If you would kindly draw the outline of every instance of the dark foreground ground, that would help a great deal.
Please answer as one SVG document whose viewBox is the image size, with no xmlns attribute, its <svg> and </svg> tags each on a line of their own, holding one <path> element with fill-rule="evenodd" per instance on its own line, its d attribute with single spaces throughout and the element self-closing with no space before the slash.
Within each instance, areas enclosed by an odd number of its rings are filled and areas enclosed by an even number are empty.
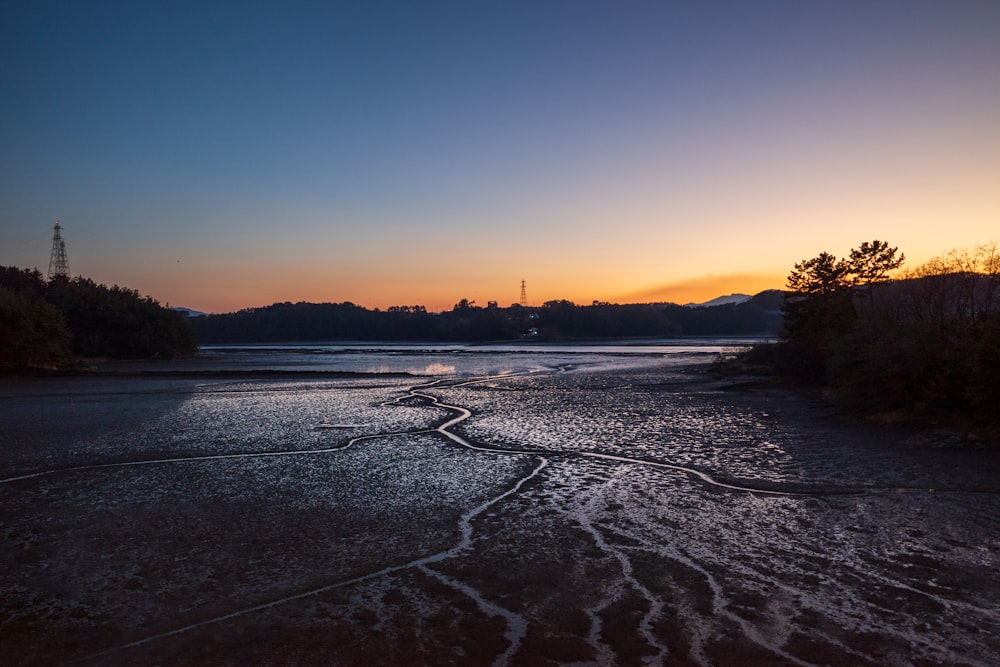
<svg viewBox="0 0 1000 667">
<path fill-rule="evenodd" d="M 144 377 L 5 380 L 0 386 L 0 665 L 386 664 L 513 665 L 709 664 L 1000 665 L 1000 464 L 993 450 L 951 450 L 944 436 L 879 432 L 834 422 L 819 409 L 786 392 L 725 387 L 694 366 L 653 362 L 647 367 L 610 371 L 561 370 L 493 378 L 424 380 L 391 376 L 282 378 Z"/>
</svg>

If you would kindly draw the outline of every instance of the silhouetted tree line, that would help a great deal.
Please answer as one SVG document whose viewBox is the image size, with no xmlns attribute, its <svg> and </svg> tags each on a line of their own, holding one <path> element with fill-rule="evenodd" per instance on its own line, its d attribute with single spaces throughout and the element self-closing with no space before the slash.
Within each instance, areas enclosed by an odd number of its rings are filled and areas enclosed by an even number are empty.
<svg viewBox="0 0 1000 667">
<path fill-rule="evenodd" d="M 133 290 L 117 286 L 107 287 L 82 277 L 73 278 L 57 277 L 47 281 L 38 270 L 29 270 L 0 266 L 0 367 L 56 367 L 66 365 L 78 357 L 126 359 L 159 358 L 168 359 L 192 355 L 197 349 L 197 342 L 187 320 L 184 316 Z"/>
<path fill-rule="evenodd" d="M 783 310 L 785 319 L 781 343 L 771 349 L 777 370 L 804 382 L 825 386 L 842 406 L 889 422 L 921 419 L 958 421 L 966 425 L 1000 425 L 1000 251 L 995 243 L 968 250 L 956 250 L 891 279 L 890 275 L 901 266 L 905 257 L 885 242 L 873 241 L 853 250 L 847 258 L 839 259 L 825 252 L 796 264 L 789 277 Z"/>
<path fill-rule="evenodd" d="M 523 339 L 553 340 L 635 337 L 669 337 L 685 335 L 776 335 L 780 327 L 781 292 L 773 290 L 761 293 L 745 303 L 706 307 L 686 307 L 673 304 L 618 305 L 598 303 L 583 307 L 568 301 L 551 301 L 538 308 L 515 305 L 502 309 L 493 301 L 483 308 L 464 298 L 450 311 L 431 313 L 421 306 L 393 306 L 384 311 L 369 310 L 351 303 L 282 303 L 225 314 L 194 318 L 192 324 L 200 342 L 206 344 L 341 340 L 372 341 L 454 341 L 475 342 Z"/>
</svg>

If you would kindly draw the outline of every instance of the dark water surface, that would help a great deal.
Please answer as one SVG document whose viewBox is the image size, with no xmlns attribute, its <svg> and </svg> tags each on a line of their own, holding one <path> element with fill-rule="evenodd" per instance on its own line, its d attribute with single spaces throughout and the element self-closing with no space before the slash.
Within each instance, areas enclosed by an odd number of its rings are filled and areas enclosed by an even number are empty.
<svg viewBox="0 0 1000 667">
<path fill-rule="evenodd" d="M 953 449 L 948 435 L 888 432 L 836 422 L 821 407 L 782 391 L 734 386 L 705 373 L 706 364 L 733 342 L 702 340 L 699 344 L 572 348 L 360 346 L 211 349 L 195 362 L 154 367 L 114 365 L 118 375 L 0 382 L 0 664 L 503 664 L 516 665 L 708 664 L 1000 665 L 1000 457 L 991 449 Z"/>
</svg>

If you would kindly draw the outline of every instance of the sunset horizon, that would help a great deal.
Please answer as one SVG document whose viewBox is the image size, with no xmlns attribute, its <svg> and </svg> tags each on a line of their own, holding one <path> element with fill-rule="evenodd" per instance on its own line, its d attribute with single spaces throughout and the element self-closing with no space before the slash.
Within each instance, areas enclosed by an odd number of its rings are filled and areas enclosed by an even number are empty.
<svg viewBox="0 0 1000 667">
<path fill-rule="evenodd" d="M 566 300 L 583 307 L 592 303 L 631 304 L 661 303 L 696 304 L 735 294 L 755 295 L 768 290 L 786 290 L 787 277 L 794 263 L 823 252 L 846 256 L 850 248 L 829 249 L 817 248 L 795 259 L 790 258 L 785 268 L 775 267 L 771 273 L 706 273 L 671 282 L 646 285 L 639 289 L 614 293 L 602 288 L 598 275 L 592 286 L 569 283 L 555 275 L 551 285 L 537 284 L 523 277 L 502 281 L 479 278 L 470 282 L 476 289 L 462 289 L 459 281 L 436 291 L 418 275 L 404 285 L 383 282 L 373 286 L 356 286 L 360 279 L 348 278 L 336 286 L 320 283 L 315 274 L 300 273 L 297 280 L 287 280 L 275 285 L 248 275 L 232 283 L 223 282 L 213 285 L 198 281 L 198 275 L 186 275 L 181 266 L 175 274 L 185 276 L 168 284 L 169 292 L 180 296 L 180 300 L 172 300 L 140 285 L 140 277 L 128 282 L 102 270 L 89 275 L 73 269 L 70 276 L 87 278 L 106 285 L 116 285 L 133 289 L 166 305 L 209 314 L 221 314 L 269 306 L 278 303 L 350 303 L 373 310 L 383 310 L 396 306 L 422 306 L 430 312 L 443 312 L 453 309 L 462 299 L 481 308 L 494 301 L 500 308 L 519 304 L 521 280 L 525 280 L 528 307 L 539 307 L 550 301 Z M 971 251 L 978 247 L 997 242 L 991 238 L 963 247 L 950 247 L 913 259 L 902 247 L 898 250 L 907 257 L 901 271 L 915 268 L 952 251 Z M 18 267 L 45 273 L 45 263 L 40 262 Z M 62 237 L 66 240 L 66 225 L 59 220 Z M 44 246 L 49 247 L 51 240 L 51 226 Z M 70 238 L 67 242 L 71 258 L 73 246 Z M 257 291 L 243 292 L 249 286 Z"/>
<path fill-rule="evenodd" d="M 522 278 L 533 306 L 559 298 L 579 303 L 702 302 L 722 295 L 782 288 L 793 263 L 825 251 L 841 256 L 861 242 L 880 238 L 899 248 L 911 268 L 949 251 L 995 241 L 1000 223 L 1000 135 L 994 129 L 1000 110 L 1000 5 L 970 0 L 948 4 L 888 2 L 827 5 L 716 3 L 688 5 L 453 4 L 253 7 L 223 1 L 204 6 L 115 3 L 69 6 L 19 2 L 0 11 L 6 57 L 1 62 L 0 265 L 46 269 L 54 220 L 61 220 L 73 275 L 128 287 L 170 305 L 219 314 L 283 301 L 352 302 L 370 308 L 417 304 L 439 312 L 462 300 L 517 304 Z"/>
</svg>

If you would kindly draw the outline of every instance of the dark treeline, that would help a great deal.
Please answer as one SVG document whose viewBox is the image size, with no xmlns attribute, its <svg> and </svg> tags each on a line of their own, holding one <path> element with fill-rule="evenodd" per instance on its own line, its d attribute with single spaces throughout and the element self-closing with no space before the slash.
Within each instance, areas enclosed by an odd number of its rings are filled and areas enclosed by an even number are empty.
<svg viewBox="0 0 1000 667">
<path fill-rule="evenodd" d="M 369 310 L 351 303 L 282 303 L 220 315 L 192 318 L 192 325 L 202 344 L 346 340 L 367 341 L 461 341 L 476 342 L 521 339 L 553 340 L 634 337 L 663 337 L 705 335 L 777 335 L 781 321 L 781 292 L 771 290 L 757 295 L 747 302 L 710 307 L 688 307 L 671 304 L 620 305 L 603 303 L 581 306 L 568 301 L 549 301 L 541 307 L 499 307 L 493 302 L 483 308 L 463 299 L 450 311 L 431 313 L 421 306 L 397 306 L 384 310 Z"/>
<path fill-rule="evenodd" d="M 80 357 L 93 358 L 134 359 L 155 358 L 168 359 L 192 355 L 197 349 L 197 342 L 187 320 L 184 316 L 133 290 L 116 286 L 108 287 L 82 277 L 70 279 L 60 276 L 46 281 L 40 272 L 9 267 L 0 267 L 0 368 L 60 367 L 70 364 Z"/>
<path fill-rule="evenodd" d="M 785 323 L 780 344 L 754 351 L 753 355 L 769 355 L 777 371 L 804 383 L 825 387 L 837 403 L 855 413 L 870 416 L 887 423 L 930 421 L 998 434 L 1000 407 L 1000 252 L 995 244 L 953 252 L 889 279 L 902 264 L 903 256 L 885 242 L 873 241 L 851 251 L 850 257 L 839 259 L 827 253 L 798 263 L 789 277 L 784 307 Z"/>
</svg>

